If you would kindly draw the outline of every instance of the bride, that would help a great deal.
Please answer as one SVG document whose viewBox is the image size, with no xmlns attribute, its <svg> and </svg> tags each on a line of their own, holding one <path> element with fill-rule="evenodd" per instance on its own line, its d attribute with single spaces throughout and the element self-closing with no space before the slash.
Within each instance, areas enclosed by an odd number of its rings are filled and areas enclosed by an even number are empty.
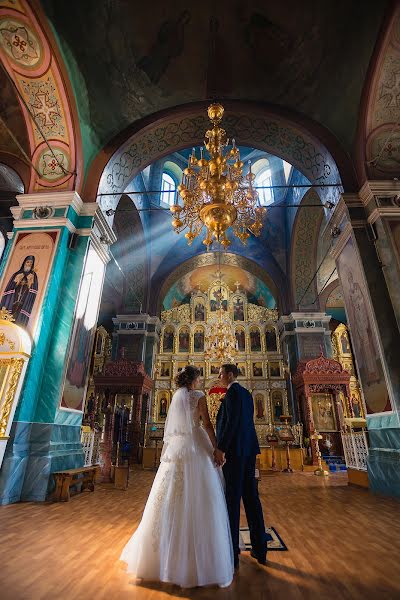
<svg viewBox="0 0 400 600">
<path fill-rule="evenodd" d="M 175 382 L 178 388 L 172 399 L 165 425 L 164 442 L 159 468 L 146 504 L 140 525 L 122 551 L 121 560 L 127 563 L 127 571 L 133 573 L 137 579 L 155 580 L 177 584 L 184 588 L 214 584 L 226 588 L 232 582 L 234 570 L 232 545 L 221 469 L 215 466 L 213 456 L 216 440 L 204 393 L 195 389 L 199 380 L 200 371 L 192 366 L 188 366 L 176 376 Z"/>
</svg>

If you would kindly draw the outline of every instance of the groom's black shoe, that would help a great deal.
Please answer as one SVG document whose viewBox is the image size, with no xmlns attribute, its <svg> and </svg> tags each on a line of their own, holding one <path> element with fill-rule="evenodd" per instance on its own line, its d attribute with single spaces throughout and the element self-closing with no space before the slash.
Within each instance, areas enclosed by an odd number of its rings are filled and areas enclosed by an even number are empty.
<svg viewBox="0 0 400 600">
<path fill-rule="evenodd" d="M 266 565 L 266 555 L 260 556 L 259 556 L 252 550 L 250 553 L 251 557 L 252 557 L 258 561 L 258 563 L 264 566 Z"/>
</svg>

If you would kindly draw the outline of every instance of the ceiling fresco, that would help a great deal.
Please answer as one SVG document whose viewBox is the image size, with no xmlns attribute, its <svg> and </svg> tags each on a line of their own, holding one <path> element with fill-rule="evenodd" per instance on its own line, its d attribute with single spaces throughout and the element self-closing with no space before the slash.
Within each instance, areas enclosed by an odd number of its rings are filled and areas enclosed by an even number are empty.
<svg viewBox="0 0 400 600">
<path fill-rule="evenodd" d="M 265 283 L 249 272 L 239 267 L 231 265 L 221 265 L 222 280 L 233 292 L 237 289 L 246 292 L 248 300 L 253 303 L 270 308 L 276 308 L 276 301 L 270 290 Z M 189 302 L 191 293 L 198 290 L 205 292 L 210 285 L 217 279 L 218 267 L 215 265 L 207 265 L 196 269 L 186 274 L 173 284 L 168 291 L 163 300 L 163 309 L 167 310 L 181 304 Z"/>
<path fill-rule="evenodd" d="M 388 2 L 359 2 L 344 0 L 325 2 L 308 1 L 304 3 L 293 0 L 266 3 L 261 0 L 249 0 L 245 3 L 238 0 L 205 1 L 188 5 L 187 0 L 175 0 L 174 4 L 159 0 L 139 3 L 126 0 L 87 0 L 80 2 L 65 0 L 42 0 L 43 5 L 58 41 L 72 80 L 82 124 L 86 163 L 90 162 L 105 143 L 135 121 L 159 110 L 211 97 L 267 102 L 300 112 L 322 124 L 336 135 L 347 149 L 351 149 L 356 129 L 358 108 L 365 75 Z M 210 46 L 216 47 L 210 60 Z"/>
</svg>

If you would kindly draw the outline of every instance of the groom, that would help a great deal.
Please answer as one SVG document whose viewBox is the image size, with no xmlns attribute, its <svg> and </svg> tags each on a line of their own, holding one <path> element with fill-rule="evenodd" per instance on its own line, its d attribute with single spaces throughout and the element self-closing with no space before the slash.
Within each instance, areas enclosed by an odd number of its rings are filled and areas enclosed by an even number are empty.
<svg viewBox="0 0 400 600">
<path fill-rule="evenodd" d="M 239 567 L 239 540 L 240 502 L 242 497 L 249 528 L 252 547 L 251 556 L 261 564 L 266 565 L 266 554 L 267 546 L 264 521 L 255 478 L 255 469 L 256 455 L 261 453 L 254 425 L 254 409 L 252 395 L 236 381 L 238 374 L 238 368 L 233 364 L 225 364 L 220 368 L 219 379 L 222 385 L 227 388 L 227 392 L 218 412 L 216 424 L 217 436 L 217 447 L 214 452 L 214 457 L 217 464 L 222 465 L 226 484 L 226 498 L 232 538 L 235 568 Z"/>
</svg>

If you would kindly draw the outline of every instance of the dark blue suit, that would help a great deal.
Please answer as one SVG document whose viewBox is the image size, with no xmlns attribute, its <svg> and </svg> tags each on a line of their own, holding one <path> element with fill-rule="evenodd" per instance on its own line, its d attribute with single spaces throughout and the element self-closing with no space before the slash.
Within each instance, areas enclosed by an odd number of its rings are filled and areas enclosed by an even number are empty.
<svg viewBox="0 0 400 600">
<path fill-rule="evenodd" d="M 254 408 L 252 394 L 238 383 L 234 382 L 227 392 L 219 410 L 216 423 L 217 439 L 218 448 L 226 454 L 226 462 L 223 469 L 226 485 L 226 498 L 231 530 L 235 564 L 238 564 L 239 546 L 240 503 L 242 497 L 249 528 L 252 547 L 257 556 L 264 557 L 266 553 L 266 539 L 263 515 L 255 478 L 255 469 L 256 455 L 261 453 L 254 425 Z"/>
</svg>

